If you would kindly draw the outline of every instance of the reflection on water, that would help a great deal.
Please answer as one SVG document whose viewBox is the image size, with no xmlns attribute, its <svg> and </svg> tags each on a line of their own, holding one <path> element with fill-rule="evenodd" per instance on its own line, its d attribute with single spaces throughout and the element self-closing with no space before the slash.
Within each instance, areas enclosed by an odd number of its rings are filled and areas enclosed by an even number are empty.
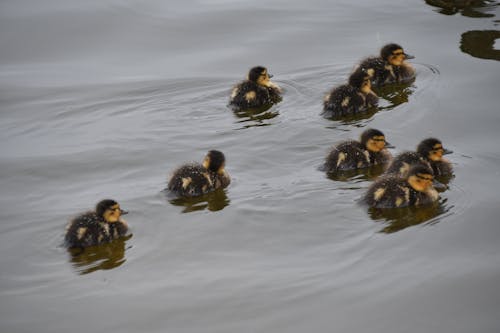
<svg viewBox="0 0 500 333">
<path fill-rule="evenodd" d="M 373 90 L 380 98 L 390 103 L 386 106 L 379 106 L 380 111 L 381 109 L 389 110 L 393 109 L 399 105 L 405 103 L 409 102 L 409 96 L 414 92 L 416 88 L 413 84 L 414 81 L 411 82 L 392 84 L 379 87 L 374 87 Z"/>
<path fill-rule="evenodd" d="M 237 109 L 233 109 L 233 113 L 234 113 L 236 117 L 241 119 L 236 123 L 243 123 L 246 125 L 242 128 L 247 128 L 261 126 L 268 126 L 272 124 L 266 121 L 274 118 L 280 114 L 277 110 L 270 110 L 273 105 L 267 105 L 259 108 L 243 109 L 245 110 Z"/>
<path fill-rule="evenodd" d="M 494 17 L 494 14 L 486 13 L 489 11 L 493 11 L 495 7 L 499 5 L 496 1 L 492 0 L 426 0 L 425 2 L 430 5 L 436 7 L 441 8 L 437 12 L 441 14 L 448 15 L 453 15 L 460 12 L 463 16 L 479 18 L 486 17 Z"/>
<path fill-rule="evenodd" d="M 462 34 L 461 39 L 460 45 L 460 49 L 465 53 L 477 58 L 487 59 L 500 60 L 500 50 L 497 50 L 494 48 L 495 40 L 500 38 L 500 31 L 494 30 L 484 30 L 482 31 L 468 31 Z"/>
<path fill-rule="evenodd" d="M 337 181 L 348 181 L 353 179 L 370 181 L 374 180 L 384 172 L 386 165 L 374 165 L 373 167 L 354 170 L 349 170 L 339 171 L 332 173 L 327 173 L 327 177 L 332 180 Z"/>
<path fill-rule="evenodd" d="M 484 59 L 500 60 L 500 50 L 496 50 L 494 46 L 496 40 L 500 38 L 500 31 L 496 30 L 473 30 L 462 33 L 460 44 L 460 50 L 474 57 Z M 432 6 L 441 8 L 438 12 L 445 15 L 453 15 L 459 12 L 464 16 L 475 18 L 492 18 L 496 15 L 493 13 L 500 4 L 496 1 L 480 0 L 426 0 L 426 3 Z"/>
<path fill-rule="evenodd" d="M 380 232 L 387 233 L 393 233 L 404 229 L 408 227 L 428 222 L 436 223 L 440 221 L 437 217 L 449 211 L 450 207 L 447 208 L 445 204 L 447 200 L 444 199 L 431 205 L 421 206 L 415 206 L 400 208 L 383 209 L 370 207 L 368 210 L 368 214 L 375 222 L 385 222 L 386 226 L 380 230 Z"/>
<path fill-rule="evenodd" d="M 67 250 L 70 256 L 70 261 L 78 272 L 80 275 L 91 273 L 100 270 L 107 270 L 115 268 L 123 264 L 126 260 L 125 256 L 126 242 L 133 236 L 128 234 L 127 236 L 102 245 L 89 247 L 83 249 L 81 248 L 71 248 Z"/>
<path fill-rule="evenodd" d="M 182 212 L 187 213 L 207 209 L 210 211 L 218 211 L 223 209 L 230 204 L 230 201 L 226 194 L 226 189 L 221 188 L 209 193 L 201 196 L 188 198 L 183 197 L 179 197 L 169 200 L 170 203 L 176 206 L 183 206 L 184 208 Z"/>
</svg>

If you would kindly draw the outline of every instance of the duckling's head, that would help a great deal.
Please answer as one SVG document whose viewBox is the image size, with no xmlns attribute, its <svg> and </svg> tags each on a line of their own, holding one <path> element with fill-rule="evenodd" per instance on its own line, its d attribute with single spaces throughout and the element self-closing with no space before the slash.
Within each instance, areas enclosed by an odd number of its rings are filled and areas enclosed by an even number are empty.
<svg viewBox="0 0 500 333">
<path fill-rule="evenodd" d="M 96 206 L 96 214 L 104 219 L 107 223 L 114 223 L 120 220 L 121 215 L 127 214 L 128 212 L 121 210 L 120 205 L 115 201 L 111 199 L 106 199 L 99 202 Z"/>
<path fill-rule="evenodd" d="M 366 129 L 361 135 L 361 141 L 362 145 L 366 147 L 368 151 L 375 152 L 379 152 L 386 147 L 386 143 L 385 136 L 380 130 L 374 129 Z"/>
<path fill-rule="evenodd" d="M 371 80 L 370 80 L 373 74 L 373 72 L 372 74 L 373 69 L 369 69 L 367 70 L 363 68 L 358 68 L 351 74 L 348 80 L 348 84 L 354 87 L 359 89 L 364 92 L 367 93 L 372 90 L 371 89 Z"/>
<path fill-rule="evenodd" d="M 433 180 L 434 178 L 432 169 L 426 165 L 422 164 L 418 164 L 410 168 L 408 175 L 407 181 L 413 189 L 420 192 L 424 192 L 431 188 L 433 184 Z"/>
<path fill-rule="evenodd" d="M 381 58 L 388 62 L 390 64 L 396 66 L 401 66 L 406 59 L 413 59 L 414 57 L 410 55 L 405 53 L 403 49 L 400 45 L 394 43 L 390 43 L 382 47 L 380 54 Z"/>
<path fill-rule="evenodd" d="M 417 147 L 417 152 L 421 155 L 428 160 L 436 162 L 442 160 L 443 155 L 451 153 L 451 151 L 444 148 L 440 140 L 433 138 L 427 138 L 419 143 Z"/>
<path fill-rule="evenodd" d="M 219 151 L 215 150 L 210 150 L 205 157 L 203 162 L 203 166 L 207 169 L 213 172 L 221 174 L 224 173 L 225 161 L 225 157 L 223 153 Z"/>
<path fill-rule="evenodd" d="M 248 80 L 256 83 L 259 85 L 268 87 L 270 84 L 270 80 L 273 76 L 268 73 L 266 68 L 261 66 L 259 66 L 251 68 L 248 74 Z"/>
</svg>

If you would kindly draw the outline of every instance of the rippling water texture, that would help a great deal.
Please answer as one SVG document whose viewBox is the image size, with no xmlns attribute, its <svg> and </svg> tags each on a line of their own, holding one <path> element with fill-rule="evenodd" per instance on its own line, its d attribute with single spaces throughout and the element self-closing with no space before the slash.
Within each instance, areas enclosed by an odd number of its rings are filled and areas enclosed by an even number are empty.
<svg viewBox="0 0 500 333">
<path fill-rule="evenodd" d="M 500 141 L 498 29 L 498 2 L 481 0 L 471 7 L 445 7 L 446 1 L 243 1 L 201 0 L 197 1 L 71 0 L 9 0 L 0 2 L 0 332 L 412 332 L 498 332 L 500 307 L 500 204 Z M 393 154 L 414 148 L 423 137 L 436 136 L 455 154 L 449 155 L 456 172 L 435 207 L 384 212 L 369 210 L 357 202 L 374 178 L 369 174 L 333 180 L 318 169 L 331 145 L 344 139 L 357 138 L 366 127 L 380 128 L 395 147 Z M 386 42 L 399 42 L 413 56 L 418 78 L 410 85 L 381 91 L 380 110 L 353 119 L 331 120 L 320 117 L 323 95 L 334 86 L 344 83 L 354 65 L 367 55 L 375 55 Z M 92 208 L 98 200 L 113 197 L 128 211 L 132 237 L 79 253 L 69 252 L 62 246 L 65 225 L 72 216 Z M 227 189 L 193 200 L 172 199 L 164 191 L 169 173 L 182 163 L 201 160 L 208 149 L 223 150 L 233 182 Z M 227 107 L 230 89 L 253 65 L 266 65 L 284 91 L 284 100 L 266 111 L 234 112 Z"/>
</svg>

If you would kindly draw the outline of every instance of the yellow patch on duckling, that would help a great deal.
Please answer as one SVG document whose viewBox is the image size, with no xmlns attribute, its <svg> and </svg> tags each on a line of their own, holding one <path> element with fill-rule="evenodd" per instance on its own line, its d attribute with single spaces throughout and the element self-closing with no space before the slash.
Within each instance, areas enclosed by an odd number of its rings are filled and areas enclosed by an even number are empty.
<svg viewBox="0 0 500 333">
<path fill-rule="evenodd" d="M 256 92 L 254 91 L 250 91 L 246 93 L 245 96 L 246 101 L 249 102 L 255 99 L 256 97 Z"/>
<path fill-rule="evenodd" d="M 341 105 L 343 107 L 347 107 L 349 103 L 350 99 L 350 97 L 346 97 L 342 100 Z"/>
<path fill-rule="evenodd" d="M 234 99 L 237 95 L 239 93 L 239 89 L 240 88 L 236 87 L 232 90 L 231 95 L 231 99 Z"/>
<path fill-rule="evenodd" d="M 426 192 L 426 193 L 433 201 L 437 201 L 439 198 L 439 194 L 435 188 L 431 187 Z"/>
<path fill-rule="evenodd" d="M 375 191 L 373 196 L 375 201 L 376 201 L 380 200 L 382 196 L 383 196 L 385 192 L 385 188 L 380 188 Z"/>
<path fill-rule="evenodd" d="M 395 203 L 396 207 L 400 207 L 401 205 L 404 201 L 404 199 L 400 197 L 397 197 Z"/>
<path fill-rule="evenodd" d="M 81 227 L 77 229 L 77 239 L 80 240 L 83 238 L 87 230 L 87 228 L 83 227 Z"/>
<path fill-rule="evenodd" d="M 182 188 L 185 189 L 187 188 L 192 181 L 192 178 L 190 177 L 185 177 L 187 178 L 182 178 Z"/>
<path fill-rule="evenodd" d="M 342 152 L 340 152 L 338 156 L 337 165 L 336 163 L 337 168 L 344 160 L 345 162 L 346 156 L 346 154 Z"/>
<path fill-rule="evenodd" d="M 399 170 L 399 175 L 404 177 L 405 176 L 408 174 L 410 168 L 410 164 L 409 164 L 405 162 L 403 162 L 401 168 Z"/>
<path fill-rule="evenodd" d="M 372 68 L 370 68 L 366 70 L 366 73 L 371 77 L 373 77 L 375 73 L 375 70 Z"/>
<path fill-rule="evenodd" d="M 211 186 L 213 186 L 213 183 L 211 178 L 208 172 L 207 173 L 203 173 L 203 175 L 207 180 L 208 184 Z"/>
<path fill-rule="evenodd" d="M 404 193 L 406 202 L 409 202 L 410 200 L 410 189 L 407 187 L 403 187 L 402 189 Z"/>
</svg>

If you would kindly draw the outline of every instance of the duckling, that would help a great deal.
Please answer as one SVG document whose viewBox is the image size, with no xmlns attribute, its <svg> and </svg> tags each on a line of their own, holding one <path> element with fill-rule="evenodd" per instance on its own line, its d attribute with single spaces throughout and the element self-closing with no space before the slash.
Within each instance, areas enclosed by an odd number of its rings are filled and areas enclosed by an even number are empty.
<svg viewBox="0 0 500 333">
<path fill-rule="evenodd" d="M 450 162 L 445 158 L 443 158 L 443 155 L 450 154 L 453 152 L 445 148 L 444 148 L 441 141 L 435 138 L 427 138 L 420 142 L 417 148 L 417 152 L 425 158 L 429 163 L 436 177 L 443 176 L 451 176 L 453 173 L 453 168 Z"/>
<path fill-rule="evenodd" d="M 347 84 L 336 87 L 324 97 L 323 105 L 324 107 L 323 115 L 329 117 L 342 116 L 364 112 L 370 107 L 374 107 L 378 105 L 378 97 L 371 89 L 371 84 L 370 80 L 371 76 L 370 71 L 367 71 L 363 68 L 359 68 L 350 75 Z"/>
<path fill-rule="evenodd" d="M 370 206 L 376 208 L 395 208 L 411 206 L 425 205 L 430 204 L 438 200 L 439 194 L 433 186 L 433 172 L 427 165 L 419 164 L 414 166 L 409 170 L 407 178 L 403 178 L 392 175 L 385 176 L 380 178 L 369 187 L 363 199 Z"/>
<path fill-rule="evenodd" d="M 444 153 L 445 155 L 453 152 L 444 148 L 441 141 L 435 138 L 428 138 L 423 140 L 418 144 L 416 152 L 407 151 L 397 155 L 386 170 L 386 174 L 390 174 L 397 175 L 401 177 L 406 177 L 411 166 L 415 164 L 425 164 L 431 168 L 434 176 L 451 176 L 453 171 L 452 165 L 447 159 L 443 158 Z"/>
<path fill-rule="evenodd" d="M 202 164 L 194 163 L 184 165 L 175 170 L 168 183 L 168 189 L 180 196 L 189 197 L 199 196 L 213 191 L 220 188 L 224 188 L 229 185 L 231 180 L 229 175 L 225 170 L 225 157 L 222 152 L 215 150 L 210 150 L 205 157 Z"/>
<path fill-rule="evenodd" d="M 340 171 L 359 169 L 365 168 L 380 164 L 386 164 L 391 160 L 392 156 L 390 152 L 385 148 L 390 146 L 385 139 L 385 135 L 380 131 L 376 129 L 367 129 L 361 134 L 360 141 L 351 140 L 342 142 L 333 147 L 329 154 L 327 155 L 324 167 L 325 171 L 329 173 Z"/>
<path fill-rule="evenodd" d="M 363 68 L 370 72 L 372 85 L 381 86 L 390 83 L 402 83 L 409 82 L 415 78 L 415 74 L 416 72 L 412 65 L 406 62 L 405 60 L 414 58 L 412 55 L 406 54 L 401 46 L 397 44 L 391 43 L 382 47 L 379 57 L 371 57 L 364 60 L 360 63 L 358 68 Z"/>
<path fill-rule="evenodd" d="M 128 230 L 128 223 L 120 217 L 128 213 L 120 208 L 120 205 L 114 200 L 108 198 L 97 203 L 95 210 L 84 213 L 74 218 L 67 226 L 65 238 L 66 243 L 69 248 L 82 248 L 106 243 L 125 235 Z"/>
<path fill-rule="evenodd" d="M 282 99 L 281 95 L 282 91 L 281 88 L 270 80 L 273 76 L 269 74 L 266 68 L 261 66 L 250 68 L 247 79 L 241 82 L 234 87 L 231 93 L 229 104 L 234 109 L 239 110 L 243 109 L 256 108 L 267 106 L 277 103 Z"/>
</svg>

